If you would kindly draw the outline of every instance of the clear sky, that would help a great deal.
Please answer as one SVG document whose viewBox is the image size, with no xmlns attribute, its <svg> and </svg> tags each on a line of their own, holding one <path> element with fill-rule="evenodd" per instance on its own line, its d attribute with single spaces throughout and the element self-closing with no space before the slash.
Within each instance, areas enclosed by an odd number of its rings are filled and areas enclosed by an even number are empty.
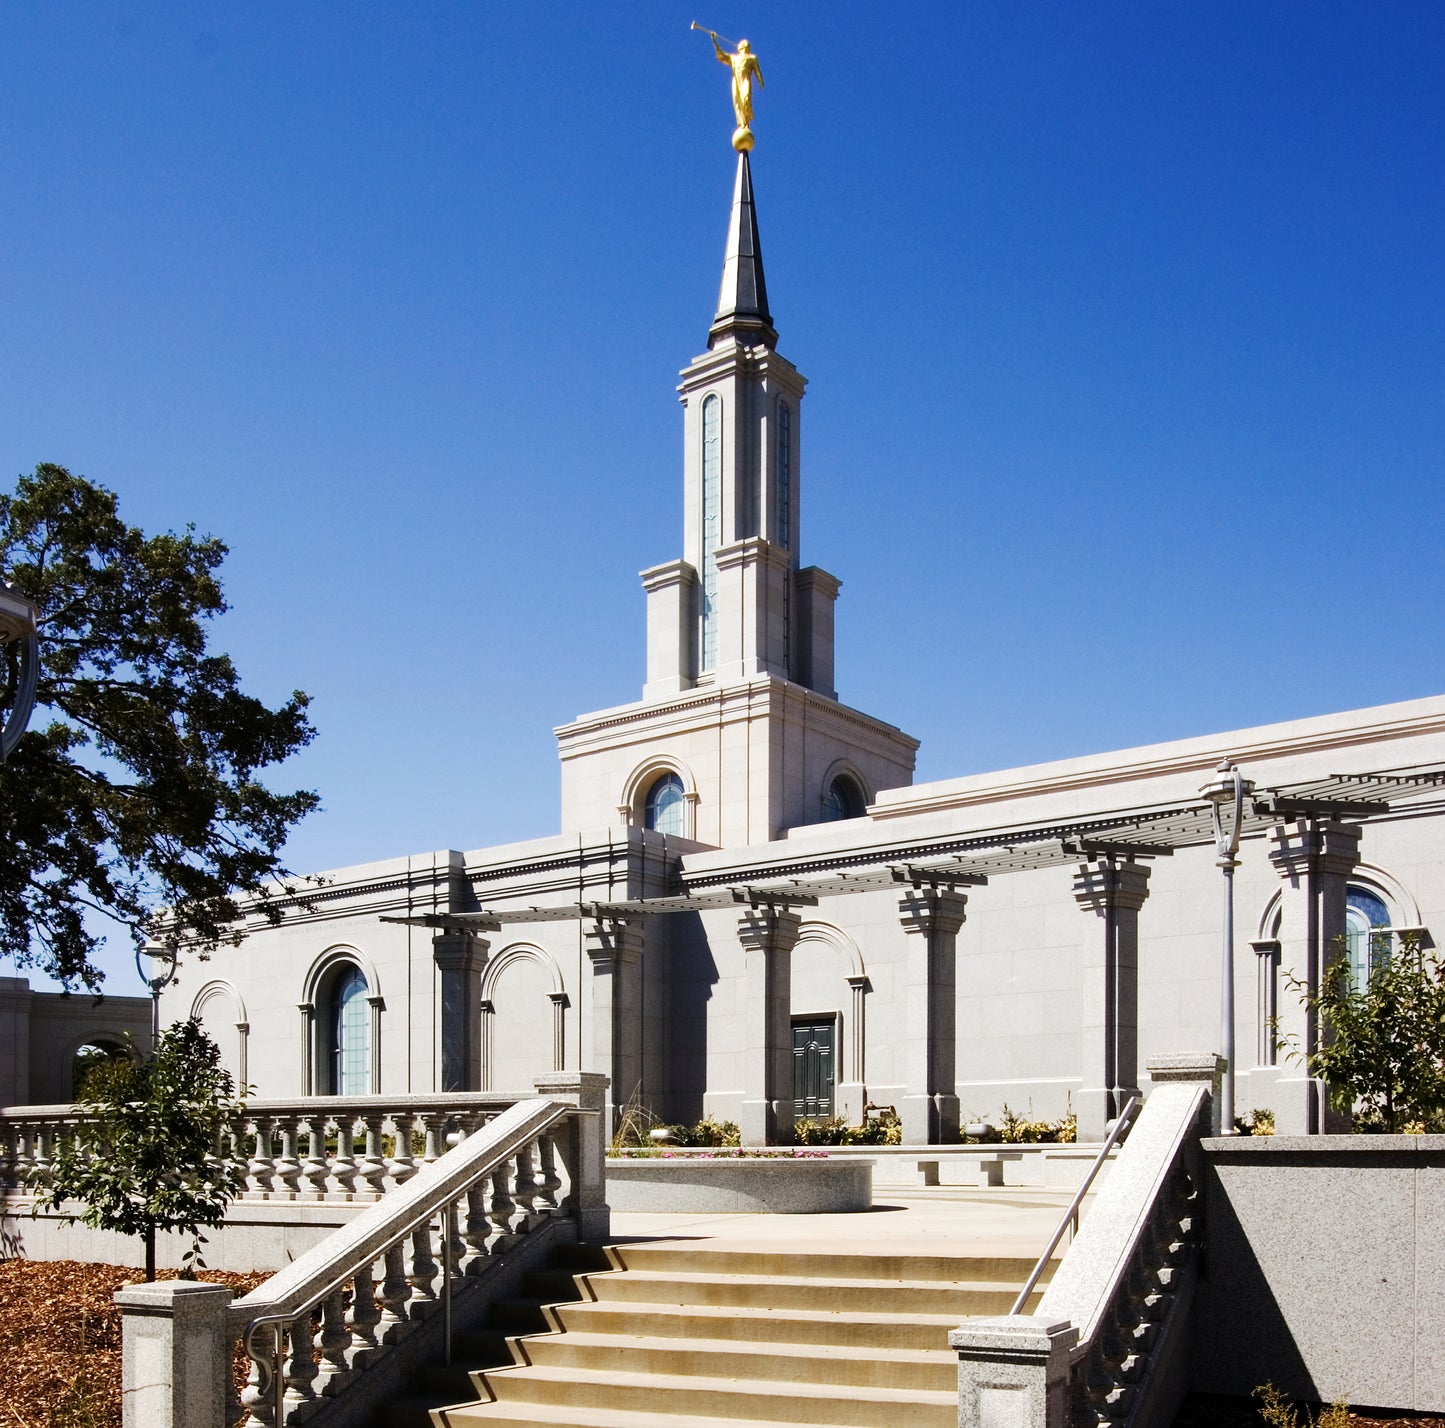
<svg viewBox="0 0 1445 1428">
<path fill-rule="evenodd" d="M 0 8 L 0 469 L 9 477 L 54 460 L 117 490 L 125 517 L 149 530 L 194 525 L 227 540 L 229 613 L 215 630 L 254 693 L 311 692 L 318 740 L 279 775 L 325 800 L 287 848 L 298 871 L 545 835 L 558 827 L 554 724 L 639 697 L 645 665 L 640 569 L 682 555 L 680 367 L 703 348 L 716 296 L 733 168 L 728 78 L 690 19 L 751 40 L 764 72 L 752 169 L 779 348 L 811 379 L 802 425 L 803 558 L 840 576 L 838 686 L 842 698 L 921 737 L 920 781 L 1445 692 L 1440 535 L 1445 506 L 1445 7 L 1434 0 L 1285 3 L 953 3 L 890 13 L 863 4 L 382 5 L 64 3 Z"/>
</svg>

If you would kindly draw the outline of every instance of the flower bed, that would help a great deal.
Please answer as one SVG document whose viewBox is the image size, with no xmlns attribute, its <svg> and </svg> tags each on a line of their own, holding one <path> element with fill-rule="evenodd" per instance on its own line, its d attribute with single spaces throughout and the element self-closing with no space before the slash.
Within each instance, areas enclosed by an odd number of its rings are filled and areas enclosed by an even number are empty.
<svg viewBox="0 0 1445 1428">
<path fill-rule="evenodd" d="M 669 1151 L 607 1159 L 607 1200 L 615 1212 L 808 1214 L 853 1212 L 871 1209 L 873 1159 L 854 1157 L 831 1159 L 823 1151 L 723 1149 L 687 1152 Z"/>
</svg>

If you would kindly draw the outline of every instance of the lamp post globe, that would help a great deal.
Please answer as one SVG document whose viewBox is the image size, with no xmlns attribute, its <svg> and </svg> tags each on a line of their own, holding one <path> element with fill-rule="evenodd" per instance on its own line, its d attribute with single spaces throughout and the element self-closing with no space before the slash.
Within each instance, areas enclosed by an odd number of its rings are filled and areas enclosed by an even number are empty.
<svg viewBox="0 0 1445 1428">
<path fill-rule="evenodd" d="M 160 1032 L 160 997 L 163 990 L 175 979 L 178 969 L 178 957 L 175 949 L 160 945 L 154 945 L 136 949 L 135 958 L 137 973 L 150 990 L 152 1001 L 152 1054 L 158 1044 Z M 150 976 L 142 963 L 143 956 L 150 960 Z M 164 972 L 159 971 L 159 967 L 164 967 Z"/>
<path fill-rule="evenodd" d="M 1220 1095 L 1220 1128 L 1223 1135 L 1234 1135 L 1235 1108 L 1234 872 L 1239 863 L 1238 854 L 1245 799 L 1253 793 L 1254 784 L 1243 776 L 1232 760 L 1226 759 L 1218 767 L 1213 778 L 1200 789 L 1200 794 L 1211 806 L 1217 862 L 1224 876 L 1224 899 L 1221 956 L 1220 1054 L 1225 1062 Z"/>
<path fill-rule="evenodd" d="M 35 702 L 39 670 L 39 648 L 36 606 L 0 577 L 0 762 L 4 762 L 13 751 L 27 727 Z"/>
</svg>

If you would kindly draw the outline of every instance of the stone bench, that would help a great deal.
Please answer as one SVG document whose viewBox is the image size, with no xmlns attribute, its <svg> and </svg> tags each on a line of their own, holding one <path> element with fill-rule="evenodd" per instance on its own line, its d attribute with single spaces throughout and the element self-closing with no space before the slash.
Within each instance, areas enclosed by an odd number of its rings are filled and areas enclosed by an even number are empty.
<svg viewBox="0 0 1445 1428">
<path fill-rule="evenodd" d="M 1006 1161 L 1017 1162 L 1024 1160 L 1024 1151 L 989 1150 L 977 1152 L 949 1152 L 926 1158 L 919 1158 L 917 1162 L 918 1183 L 924 1186 L 955 1185 L 977 1185 L 981 1187 L 998 1187 L 1004 1185 L 1004 1165 Z"/>
</svg>

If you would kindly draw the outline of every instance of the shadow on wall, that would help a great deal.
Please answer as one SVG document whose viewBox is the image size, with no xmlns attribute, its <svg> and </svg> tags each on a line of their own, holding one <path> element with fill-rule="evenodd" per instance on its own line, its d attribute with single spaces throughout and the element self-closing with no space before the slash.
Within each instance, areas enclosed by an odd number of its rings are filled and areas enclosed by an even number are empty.
<svg viewBox="0 0 1445 1428">
<path fill-rule="evenodd" d="M 703 1117 L 707 1072 L 708 1035 L 707 1007 L 720 976 L 698 912 L 672 914 L 672 954 L 669 960 L 671 1015 L 668 1021 L 669 1044 L 667 1054 L 670 1075 L 664 1080 L 669 1092 L 662 1112 L 667 1121 L 691 1125 Z"/>
</svg>

